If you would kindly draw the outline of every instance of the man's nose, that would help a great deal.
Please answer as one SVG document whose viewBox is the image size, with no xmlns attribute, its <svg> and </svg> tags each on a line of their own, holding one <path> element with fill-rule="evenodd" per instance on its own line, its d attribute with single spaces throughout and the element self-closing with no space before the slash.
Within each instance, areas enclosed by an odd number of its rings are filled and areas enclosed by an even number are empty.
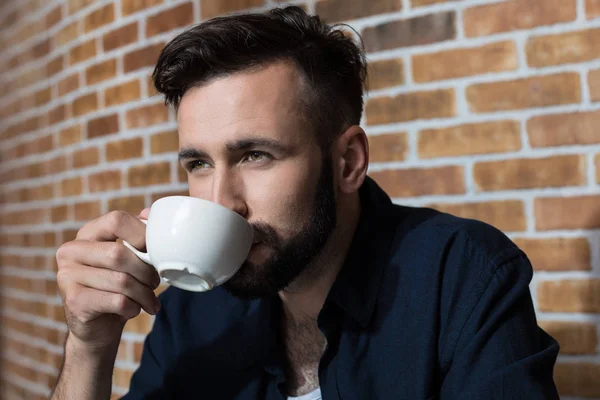
<svg viewBox="0 0 600 400">
<path fill-rule="evenodd" d="M 247 207 L 242 195 L 242 185 L 238 182 L 236 178 L 224 173 L 220 174 L 215 174 L 213 180 L 212 190 L 210 198 L 211 201 L 219 204 L 239 214 L 244 217 L 246 217 L 247 211 Z"/>
</svg>

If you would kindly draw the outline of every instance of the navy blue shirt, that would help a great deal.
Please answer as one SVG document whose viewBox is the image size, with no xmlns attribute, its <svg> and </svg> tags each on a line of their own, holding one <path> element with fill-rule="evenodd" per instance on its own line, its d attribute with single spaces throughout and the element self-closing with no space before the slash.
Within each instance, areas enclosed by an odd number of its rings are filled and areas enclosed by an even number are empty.
<svg viewBox="0 0 600 400">
<path fill-rule="evenodd" d="M 367 179 L 360 191 L 362 209 L 359 223 L 349 253 L 318 318 L 318 324 L 328 343 L 319 366 L 319 381 L 324 400 L 407 399 L 558 399 L 552 375 L 559 347 L 556 341 L 538 327 L 528 286 L 532 276 L 532 268 L 525 254 L 498 230 L 481 222 L 459 218 L 425 208 L 413 208 L 394 205 L 373 180 Z M 187 292 L 171 287 L 161 295 L 162 307 L 146 340 L 140 366 L 133 376 L 126 400 L 143 399 L 285 399 L 283 353 L 278 331 L 281 308 L 279 297 L 248 301 L 236 298 L 221 288 L 203 293 Z"/>
</svg>

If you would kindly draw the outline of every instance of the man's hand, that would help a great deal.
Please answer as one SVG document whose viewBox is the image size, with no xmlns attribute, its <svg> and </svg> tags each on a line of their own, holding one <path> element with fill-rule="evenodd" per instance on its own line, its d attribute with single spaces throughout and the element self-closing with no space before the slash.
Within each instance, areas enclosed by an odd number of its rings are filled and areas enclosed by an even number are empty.
<svg viewBox="0 0 600 400">
<path fill-rule="evenodd" d="M 139 259 L 117 239 L 125 240 L 138 249 L 145 249 L 145 224 L 132 215 L 122 211 L 113 211 L 87 223 L 79 231 L 75 240 L 66 243 L 59 248 L 56 255 L 58 266 L 57 281 L 65 306 L 67 324 L 70 332 L 69 339 L 77 341 L 78 347 L 94 353 L 99 353 L 119 342 L 122 331 L 126 321 L 137 316 L 142 308 L 150 314 L 156 314 L 160 305 L 153 291 L 160 283 L 160 279 L 155 269 Z M 140 215 L 147 216 L 147 209 Z"/>
</svg>

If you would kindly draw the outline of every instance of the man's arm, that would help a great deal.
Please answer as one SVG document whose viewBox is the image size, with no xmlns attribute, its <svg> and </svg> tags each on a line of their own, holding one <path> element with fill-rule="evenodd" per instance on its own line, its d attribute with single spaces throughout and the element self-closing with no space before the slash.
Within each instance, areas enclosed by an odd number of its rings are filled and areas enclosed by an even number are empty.
<svg viewBox="0 0 600 400">
<path fill-rule="evenodd" d="M 59 376 L 57 384 L 51 397 L 52 400 L 106 400 L 110 399 L 112 388 L 112 379 L 113 369 L 119 343 L 105 349 L 101 352 L 93 352 L 86 346 L 78 341 L 76 337 L 69 335 L 65 344 L 65 357 L 62 370 Z"/>
<path fill-rule="evenodd" d="M 553 379 L 553 369 L 559 349 L 557 342 L 538 327 L 528 285 L 532 275 L 532 268 L 526 257 L 522 253 L 493 268 L 491 274 L 482 274 L 477 286 L 472 293 L 478 299 L 453 343 L 447 343 L 452 354 L 450 366 L 444 375 L 441 391 L 441 399 L 467 398 L 472 399 L 559 399 Z"/>
</svg>

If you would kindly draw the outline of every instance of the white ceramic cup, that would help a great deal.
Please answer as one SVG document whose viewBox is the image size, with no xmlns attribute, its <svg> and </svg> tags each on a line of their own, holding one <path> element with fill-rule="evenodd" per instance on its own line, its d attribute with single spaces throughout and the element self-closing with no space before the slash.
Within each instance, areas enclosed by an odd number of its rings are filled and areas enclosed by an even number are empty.
<svg viewBox="0 0 600 400">
<path fill-rule="evenodd" d="M 143 261 L 153 266 L 167 283 L 182 289 L 199 292 L 206 291 L 225 282 L 236 273 L 247 257 L 253 241 L 254 233 L 250 224 L 240 215 L 214 202 L 186 196 L 169 196 L 159 199 L 151 206 L 146 229 L 146 243 L 147 253 L 141 252 L 128 243 L 123 243 Z"/>
</svg>

